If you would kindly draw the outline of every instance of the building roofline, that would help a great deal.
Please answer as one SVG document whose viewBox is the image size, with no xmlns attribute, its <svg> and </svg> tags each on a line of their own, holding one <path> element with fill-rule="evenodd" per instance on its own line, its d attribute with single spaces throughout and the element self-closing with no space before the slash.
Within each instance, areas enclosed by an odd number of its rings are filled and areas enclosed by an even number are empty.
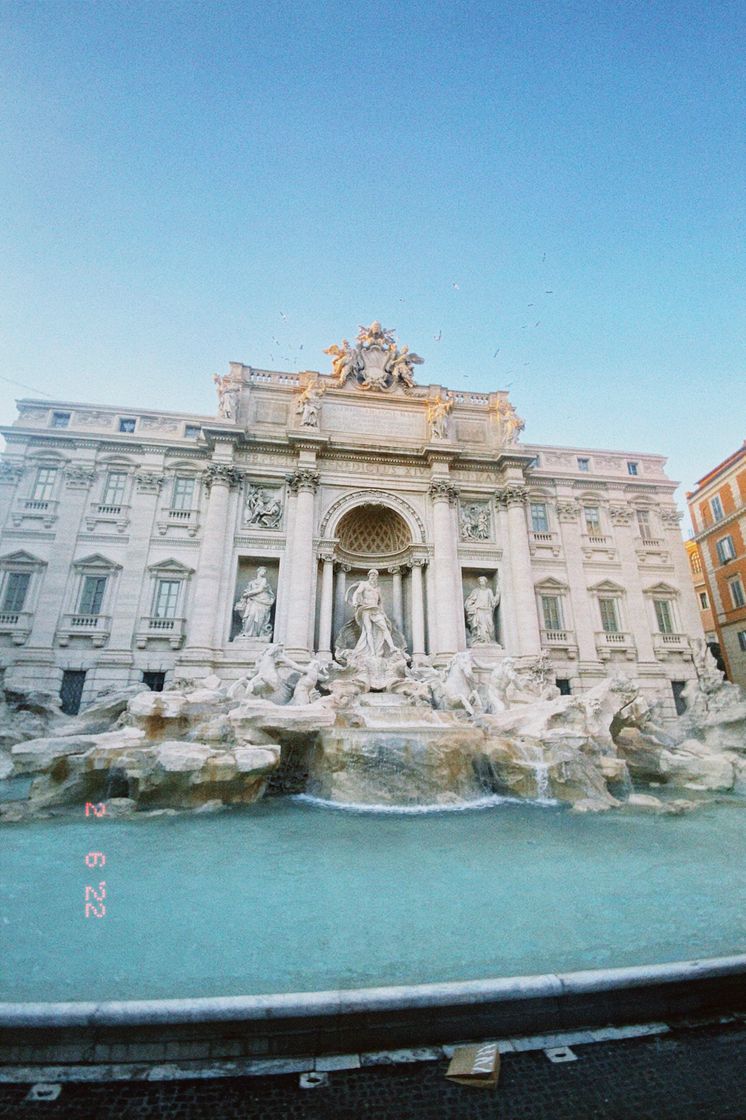
<svg viewBox="0 0 746 1120">
<path fill-rule="evenodd" d="M 695 489 L 686 494 L 687 499 L 695 497 L 698 491 L 711 482 L 720 473 L 724 471 L 734 464 L 740 457 L 746 455 L 746 438 L 740 447 L 719 464 L 697 481 Z"/>
</svg>

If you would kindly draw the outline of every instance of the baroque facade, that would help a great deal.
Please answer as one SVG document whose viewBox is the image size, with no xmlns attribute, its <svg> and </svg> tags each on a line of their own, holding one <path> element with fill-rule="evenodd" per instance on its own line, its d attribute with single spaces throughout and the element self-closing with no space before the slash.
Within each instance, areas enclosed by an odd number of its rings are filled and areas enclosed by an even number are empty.
<svg viewBox="0 0 746 1120">
<path fill-rule="evenodd" d="M 7 685 L 60 691 L 68 711 L 103 689 L 144 682 L 154 688 L 211 674 L 235 680 L 274 642 L 297 662 L 330 659 L 345 646 L 345 628 L 356 610 L 356 596 L 373 569 L 392 631 L 413 662 L 441 665 L 468 646 L 487 670 L 507 654 L 526 665 L 545 651 L 563 691 L 582 692 L 614 672 L 637 678 L 647 695 L 662 695 L 668 715 L 693 671 L 690 642 L 703 635 L 669 480 L 662 456 L 564 447 L 539 447 L 519 441 L 523 426 L 505 392 L 477 393 L 415 383 L 420 359 L 377 322 L 360 330 L 356 343 L 330 346 L 331 373 L 280 373 L 232 363 L 226 376 L 215 378 L 219 403 L 217 417 L 23 399 L 14 425 L 3 429 L 8 448 L 0 469 L 0 644 Z"/>
</svg>

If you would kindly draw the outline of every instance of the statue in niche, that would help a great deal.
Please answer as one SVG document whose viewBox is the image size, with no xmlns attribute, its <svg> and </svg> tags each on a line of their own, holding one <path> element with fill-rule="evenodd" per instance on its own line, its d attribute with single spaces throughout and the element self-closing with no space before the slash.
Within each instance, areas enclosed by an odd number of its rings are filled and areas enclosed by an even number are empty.
<svg viewBox="0 0 746 1120">
<path fill-rule="evenodd" d="M 447 393 L 443 397 L 439 392 L 437 396 L 429 401 L 427 407 L 427 418 L 430 425 L 431 438 L 442 439 L 448 439 L 448 416 L 453 407 L 453 398 Z"/>
<path fill-rule="evenodd" d="M 488 577 L 480 576 L 478 580 L 478 585 L 467 597 L 465 601 L 465 609 L 469 633 L 469 645 L 497 645 L 495 627 L 495 610 L 500 601 L 500 589 L 494 590 L 489 586 Z"/>
<path fill-rule="evenodd" d="M 300 427 L 319 429 L 319 416 L 321 401 L 325 388 L 320 383 L 318 377 L 309 382 L 300 395 L 296 407 L 296 413 L 301 416 Z"/>
<path fill-rule="evenodd" d="M 481 541 L 489 539 L 490 522 L 488 509 L 486 504 L 479 504 L 475 503 L 461 510 L 461 532 L 463 540 L 477 540 Z"/>
<path fill-rule="evenodd" d="M 525 426 L 525 421 L 517 414 L 513 405 L 507 400 L 501 398 L 498 402 L 495 411 L 501 426 L 505 445 L 512 445 L 516 443 L 520 432 L 524 430 Z"/>
<path fill-rule="evenodd" d="M 256 577 L 246 585 L 235 607 L 242 620 L 241 638 L 253 638 L 263 641 L 269 641 L 272 635 L 271 610 L 276 598 L 267 577 L 265 568 L 260 566 L 257 570 Z"/>
<path fill-rule="evenodd" d="M 354 618 L 360 629 L 360 635 L 357 643 L 352 652 L 353 659 L 360 654 L 377 658 L 384 658 L 388 655 L 395 655 L 399 652 L 393 636 L 390 622 L 383 608 L 381 592 L 378 583 L 379 572 L 372 568 L 368 573 L 368 579 L 354 584 L 347 593 L 354 609 Z"/>
<path fill-rule="evenodd" d="M 233 421 L 237 421 L 240 392 L 240 383 L 228 374 L 222 376 L 215 373 L 213 380 L 216 386 L 218 397 L 218 416 Z"/>
<path fill-rule="evenodd" d="M 270 496 L 264 489 L 250 485 L 247 491 L 245 507 L 246 511 L 246 524 L 251 525 L 257 525 L 263 528 L 278 528 L 282 515 L 282 505 L 279 498 Z"/>
</svg>

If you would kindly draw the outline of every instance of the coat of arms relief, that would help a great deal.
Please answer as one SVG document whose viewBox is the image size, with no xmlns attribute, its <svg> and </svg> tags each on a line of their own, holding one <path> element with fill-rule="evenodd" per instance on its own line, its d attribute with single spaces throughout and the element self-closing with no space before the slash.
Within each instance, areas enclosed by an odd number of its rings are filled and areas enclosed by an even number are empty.
<svg viewBox="0 0 746 1120">
<path fill-rule="evenodd" d="M 354 348 L 345 338 L 340 345 L 334 344 L 324 351 L 332 357 L 332 373 L 336 387 L 342 387 L 349 381 L 356 383 L 361 389 L 388 392 L 398 389 L 411 390 L 414 386 L 414 366 L 423 363 L 424 359 L 409 350 L 408 346 L 399 347 L 394 338 L 394 331 L 382 327 L 380 322 L 374 321 L 369 327 L 361 326 Z"/>
</svg>

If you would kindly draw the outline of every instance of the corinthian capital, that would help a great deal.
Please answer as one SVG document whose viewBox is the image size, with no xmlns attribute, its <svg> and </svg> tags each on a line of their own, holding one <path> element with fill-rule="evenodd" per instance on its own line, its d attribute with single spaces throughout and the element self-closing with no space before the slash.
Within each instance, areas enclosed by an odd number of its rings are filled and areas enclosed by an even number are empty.
<svg viewBox="0 0 746 1120">
<path fill-rule="evenodd" d="M 528 499 L 528 491 L 526 486 L 519 483 L 510 483 L 497 492 L 496 499 L 498 503 L 507 507 L 516 506 L 525 506 Z"/>
<path fill-rule="evenodd" d="M 580 513 L 580 504 L 573 500 L 561 500 L 557 502 L 556 508 L 559 521 L 568 523 L 577 521 Z"/>
<path fill-rule="evenodd" d="M 231 489 L 239 485 L 241 480 L 241 474 L 235 467 L 230 464 L 212 462 L 207 467 L 204 475 L 205 483 L 208 489 L 215 483 L 226 485 Z"/>
<path fill-rule="evenodd" d="M 306 468 L 300 468 L 287 478 L 289 489 L 294 493 L 305 491 L 315 492 L 319 484 L 320 477 L 318 472 L 312 469 Z"/>
<path fill-rule="evenodd" d="M 458 496 L 458 491 L 448 479 L 433 479 L 430 484 L 429 490 L 432 501 L 447 501 L 452 504 L 456 503 Z"/>
</svg>

